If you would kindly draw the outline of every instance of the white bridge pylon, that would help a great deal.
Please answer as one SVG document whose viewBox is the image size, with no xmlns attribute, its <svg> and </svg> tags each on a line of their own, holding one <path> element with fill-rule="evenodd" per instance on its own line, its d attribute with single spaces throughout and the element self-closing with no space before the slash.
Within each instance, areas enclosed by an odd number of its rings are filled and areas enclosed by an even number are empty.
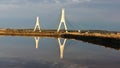
<svg viewBox="0 0 120 68">
<path fill-rule="evenodd" d="M 41 32 L 40 24 L 38 23 L 40 23 L 38 15 L 36 19 L 36 24 L 34 28 L 34 31 L 38 30 L 37 29 Z"/>
<path fill-rule="evenodd" d="M 64 50 L 65 44 L 67 40 L 68 39 L 64 39 L 63 43 L 62 43 L 60 38 L 58 38 L 59 47 L 60 49 L 59 48 L 60 52 L 59 50 L 60 54 L 59 52 L 60 56 L 60 59 L 63 59 L 64 55 Z"/>
<path fill-rule="evenodd" d="M 39 45 L 39 39 L 41 38 L 37 37 L 34 37 L 35 41 L 36 49 L 38 49 Z"/>
<path fill-rule="evenodd" d="M 59 32 L 61 25 L 64 24 L 65 31 L 68 32 L 67 29 L 66 23 L 65 20 L 65 9 L 63 7 L 62 10 L 61 19 L 58 27 L 57 32 Z"/>
</svg>

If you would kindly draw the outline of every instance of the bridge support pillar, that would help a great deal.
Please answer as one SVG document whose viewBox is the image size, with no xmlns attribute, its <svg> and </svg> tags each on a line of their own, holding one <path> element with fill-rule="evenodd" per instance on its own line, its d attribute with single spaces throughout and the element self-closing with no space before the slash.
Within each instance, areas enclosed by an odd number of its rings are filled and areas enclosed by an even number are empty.
<svg viewBox="0 0 120 68">
<path fill-rule="evenodd" d="M 65 20 L 65 11 L 63 7 L 62 10 L 61 19 L 58 27 L 57 32 L 59 32 L 61 25 L 64 24 L 65 31 L 68 32 L 67 29 L 66 23 Z"/>
<path fill-rule="evenodd" d="M 37 29 L 41 32 L 39 21 L 39 17 L 37 17 L 36 20 L 36 24 L 34 28 L 34 31 L 38 30 Z"/>
</svg>

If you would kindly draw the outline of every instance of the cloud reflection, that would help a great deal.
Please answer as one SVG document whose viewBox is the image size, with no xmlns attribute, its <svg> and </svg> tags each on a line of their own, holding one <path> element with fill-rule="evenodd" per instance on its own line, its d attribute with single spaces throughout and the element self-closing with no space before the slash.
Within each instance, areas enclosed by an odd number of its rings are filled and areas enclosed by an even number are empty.
<svg viewBox="0 0 120 68">
<path fill-rule="evenodd" d="M 66 62 L 48 62 L 42 61 L 30 60 L 26 60 L 15 58 L 4 58 L 0 59 L 0 68 L 88 68 L 88 66 L 74 63 Z"/>
</svg>

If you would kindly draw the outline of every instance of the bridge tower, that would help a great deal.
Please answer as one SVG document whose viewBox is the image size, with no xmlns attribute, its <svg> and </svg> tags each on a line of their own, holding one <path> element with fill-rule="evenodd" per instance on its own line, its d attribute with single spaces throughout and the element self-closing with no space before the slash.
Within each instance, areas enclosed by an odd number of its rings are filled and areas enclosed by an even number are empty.
<svg viewBox="0 0 120 68">
<path fill-rule="evenodd" d="M 36 46 L 36 49 L 38 49 L 39 43 L 39 39 L 41 38 L 37 37 L 34 37 Z"/>
<path fill-rule="evenodd" d="M 64 53 L 64 47 L 67 40 L 68 39 L 64 39 L 63 43 L 62 44 L 59 37 L 58 40 L 59 46 L 60 50 L 59 48 L 60 52 L 60 59 L 63 59 Z"/>
<path fill-rule="evenodd" d="M 40 23 L 39 18 L 38 16 L 36 19 L 36 24 L 34 28 L 34 31 L 38 30 L 37 29 L 41 32 L 40 26 L 39 21 Z"/>
<path fill-rule="evenodd" d="M 57 32 L 59 32 L 61 25 L 64 24 L 65 31 L 68 32 L 67 29 L 66 23 L 65 20 L 65 9 L 63 7 L 62 10 L 61 19 L 58 27 Z"/>
</svg>

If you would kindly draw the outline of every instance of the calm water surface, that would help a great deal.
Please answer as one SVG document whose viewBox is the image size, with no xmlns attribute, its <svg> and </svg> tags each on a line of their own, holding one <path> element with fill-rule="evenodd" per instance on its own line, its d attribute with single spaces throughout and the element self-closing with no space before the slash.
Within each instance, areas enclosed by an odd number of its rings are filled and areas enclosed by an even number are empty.
<svg viewBox="0 0 120 68">
<path fill-rule="evenodd" d="M 44 37 L 38 39 L 37 37 L 36 40 L 36 41 L 34 37 L 12 37 L 8 36 L 8 37 L 1 36 L 0 39 L 0 68 L 120 68 L 120 51 L 118 50 L 113 49 L 109 48 L 105 48 L 105 47 L 92 44 L 83 42 L 81 41 L 67 39 L 65 44 L 64 39 L 51 38 L 42 38 Z M 37 44 L 34 42 L 37 42 L 38 42 L 39 41 L 38 47 Z M 59 45 L 60 44 L 62 45 Z"/>
</svg>

